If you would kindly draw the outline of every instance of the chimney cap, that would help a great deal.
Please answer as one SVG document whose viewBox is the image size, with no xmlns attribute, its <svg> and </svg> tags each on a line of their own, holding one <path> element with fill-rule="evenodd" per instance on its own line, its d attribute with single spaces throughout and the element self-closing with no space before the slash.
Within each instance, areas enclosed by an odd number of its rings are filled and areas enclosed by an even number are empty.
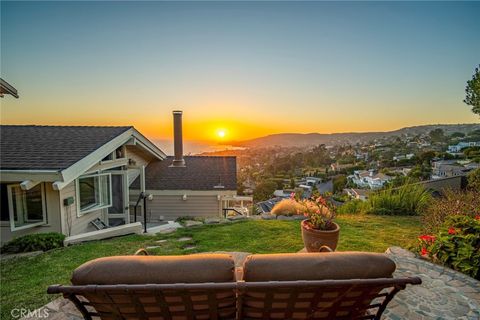
<svg viewBox="0 0 480 320">
<path fill-rule="evenodd" d="M 182 111 L 180 110 L 175 110 L 171 113 L 176 114 L 182 114 Z"/>
</svg>

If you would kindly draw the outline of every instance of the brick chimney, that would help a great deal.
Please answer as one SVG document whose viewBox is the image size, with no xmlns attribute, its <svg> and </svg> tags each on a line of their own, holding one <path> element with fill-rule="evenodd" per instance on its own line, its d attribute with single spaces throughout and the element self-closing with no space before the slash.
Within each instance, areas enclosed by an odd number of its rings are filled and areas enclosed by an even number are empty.
<svg viewBox="0 0 480 320">
<path fill-rule="evenodd" d="M 182 111 L 177 110 L 173 111 L 174 131 L 174 158 L 173 162 L 171 166 L 176 167 L 185 167 L 185 162 L 183 158 L 183 149 L 182 126 Z"/>
</svg>

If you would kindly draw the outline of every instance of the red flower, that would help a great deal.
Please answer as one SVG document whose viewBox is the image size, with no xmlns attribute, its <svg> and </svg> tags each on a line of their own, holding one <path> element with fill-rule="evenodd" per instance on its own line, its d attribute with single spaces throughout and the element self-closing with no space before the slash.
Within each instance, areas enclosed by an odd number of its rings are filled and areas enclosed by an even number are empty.
<svg viewBox="0 0 480 320">
<path fill-rule="evenodd" d="M 436 238 L 435 236 L 429 235 L 423 235 L 418 238 L 421 240 L 423 240 L 427 242 L 434 242 Z"/>
<path fill-rule="evenodd" d="M 455 234 L 456 234 L 456 229 L 452 227 L 451 226 L 448 230 L 448 234 L 452 235 Z"/>
<path fill-rule="evenodd" d="M 425 247 L 422 247 L 421 252 L 420 252 L 422 256 L 427 256 L 429 252 L 428 251 Z"/>
<path fill-rule="evenodd" d="M 480 215 L 477 215 L 473 218 L 476 220 L 480 221 Z"/>
</svg>

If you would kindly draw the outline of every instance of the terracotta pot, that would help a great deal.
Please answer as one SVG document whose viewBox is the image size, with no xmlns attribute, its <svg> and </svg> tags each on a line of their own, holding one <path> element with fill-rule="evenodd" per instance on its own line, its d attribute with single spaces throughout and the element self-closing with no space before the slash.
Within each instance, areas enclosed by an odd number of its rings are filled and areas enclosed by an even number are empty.
<svg viewBox="0 0 480 320">
<path fill-rule="evenodd" d="M 320 247 L 325 245 L 329 247 L 333 250 L 336 249 L 339 237 L 339 233 L 340 229 L 339 225 L 333 222 L 335 229 L 331 230 L 318 230 L 309 228 L 307 225 L 308 220 L 303 220 L 301 223 L 302 236 L 305 247 L 308 252 L 319 252 Z"/>
</svg>

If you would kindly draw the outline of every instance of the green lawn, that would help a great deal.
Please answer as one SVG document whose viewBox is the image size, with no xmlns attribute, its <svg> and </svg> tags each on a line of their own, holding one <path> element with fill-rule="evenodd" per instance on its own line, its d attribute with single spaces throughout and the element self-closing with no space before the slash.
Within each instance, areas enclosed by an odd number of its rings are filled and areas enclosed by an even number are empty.
<svg viewBox="0 0 480 320">
<path fill-rule="evenodd" d="M 150 246 L 162 246 L 149 251 L 153 254 L 163 255 L 184 254 L 212 251 L 241 251 L 255 253 L 267 253 L 296 252 L 303 247 L 298 221 L 260 221 L 239 222 L 227 224 L 203 226 L 179 230 L 173 234 L 152 236 L 133 235 L 81 244 L 55 250 L 30 258 L 19 258 L 1 262 L 1 319 L 10 319 L 10 310 L 15 307 L 38 308 L 56 297 L 45 294 L 48 285 L 57 283 L 68 284 L 71 273 L 76 267 L 89 260 L 104 256 L 133 254 L 138 248 Z M 350 215 L 337 216 L 337 221 L 341 227 L 339 251 L 349 250 L 383 252 L 391 245 L 406 246 L 417 237 L 420 231 L 419 219 L 415 217 L 401 217 Z M 174 239 L 185 236 L 192 237 L 192 241 L 179 242 Z M 183 247 L 195 245 L 195 250 L 184 250 Z M 168 239 L 165 243 L 159 244 L 154 241 Z"/>
</svg>

